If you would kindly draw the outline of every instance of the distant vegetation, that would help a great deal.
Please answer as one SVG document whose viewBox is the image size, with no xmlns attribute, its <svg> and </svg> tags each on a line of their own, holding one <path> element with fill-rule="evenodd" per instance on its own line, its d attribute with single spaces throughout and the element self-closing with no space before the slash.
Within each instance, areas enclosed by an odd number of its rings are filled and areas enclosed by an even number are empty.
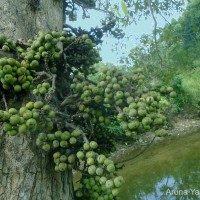
<svg viewBox="0 0 200 200">
<path fill-rule="evenodd" d="M 194 0 L 189 2 L 186 9 L 177 20 L 174 19 L 163 28 L 156 29 L 158 38 L 155 43 L 155 35 L 143 35 L 140 40 L 141 44 L 130 51 L 129 58 L 125 60 L 130 64 L 133 63 L 133 68 L 144 67 L 147 78 L 146 82 L 152 81 L 173 86 L 178 95 L 174 100 L 174 104 L 176 105 L 177 111 L 183 110 L 184 106 L 199 108 L 200 94 L 200 56 L 199 58 L 200 50 L 200 0 Z"/>
</svg>

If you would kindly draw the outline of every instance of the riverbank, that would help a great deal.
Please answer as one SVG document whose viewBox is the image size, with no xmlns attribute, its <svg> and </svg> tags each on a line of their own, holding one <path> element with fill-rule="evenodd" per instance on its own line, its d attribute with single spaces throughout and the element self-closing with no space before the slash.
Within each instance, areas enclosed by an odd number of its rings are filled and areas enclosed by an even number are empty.
<svg viewBox="0 0 200 200">
<path fill-rule="evenodd" d="M 116 159 L 121 156 L 121 155 L 136 149 L 146 148 L 149 146 L 169 138 L 175 137 L 174 138 L 180 137 L 184 135 L 196 132 L 200 130 L 200 118 L 194 118 L 193 116 L 183 115 L 177 115 L 172 118 L 169 127 L 167 127 L 167 135 L 162 137 L 155 136 L 155 132 L 150 131 L 143 135 L 139 135 L 136 139 L 137 140 L 128 144 L 117 144 L 117 150 L 111 154 L 111 158 Z"/>
</svg>

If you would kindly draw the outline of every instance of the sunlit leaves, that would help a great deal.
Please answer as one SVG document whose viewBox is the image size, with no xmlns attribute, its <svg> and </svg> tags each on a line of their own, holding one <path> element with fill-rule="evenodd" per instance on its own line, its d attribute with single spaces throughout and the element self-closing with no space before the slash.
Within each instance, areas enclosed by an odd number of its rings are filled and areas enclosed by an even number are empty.
<svg viewBox="0 0 200 200">
<path fill-rule="evenodd" d="M 128 9 L 126 3 L 123 1 L 121 1 L 121 7 L 123 11 L 123 13 L 126 15 L 124 16 L 128 16 Z"/>
</svg>

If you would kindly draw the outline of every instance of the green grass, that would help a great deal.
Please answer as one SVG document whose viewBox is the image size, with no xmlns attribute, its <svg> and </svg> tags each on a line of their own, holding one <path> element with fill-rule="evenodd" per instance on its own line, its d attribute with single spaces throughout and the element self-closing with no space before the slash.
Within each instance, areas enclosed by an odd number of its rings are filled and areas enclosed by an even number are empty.
<svg viewBox="0 0 200 200">
<path fill-rule="evenodd" d="M 200 99 L 200 67 L 193 69 L 184 73 L 183 75 L 182 84 L 182 89 L 184 90 L 185 94 L 190 97 L 190 100 L 192 105 L 196 105 Z"/>
</svg>

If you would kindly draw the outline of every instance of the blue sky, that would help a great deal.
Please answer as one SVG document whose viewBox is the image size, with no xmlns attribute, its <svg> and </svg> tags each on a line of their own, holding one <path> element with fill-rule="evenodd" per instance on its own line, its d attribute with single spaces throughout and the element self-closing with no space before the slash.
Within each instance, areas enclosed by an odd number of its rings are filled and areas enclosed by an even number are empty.
<svg viewBox="0 0 200 200">
<path fill-rule="evenodd" d="M 151 34 L 154 25 L 152 17 L 147 19 L 142 19 L 138 22 L 137 26 L 136 24 L 132 24 L 129 26 L 124 30 L 126 34 L 125 38 L 124 38 L 120 40 L 114 38 L 110 36 L 104 36 L 103 40 L 103 44 L 100 46 L 101 48 L 100 54 L 102 58 L 102 62 L 107 63 L 112 63 L 116 65 L 120 64 L 119 61 L 122 56 L 127 56 L 131 48 L 137 45 L 139 41 L 139 37 L 143 34 Z M 89 31 L 91 27 L 95 27 L 100 25 L 100 20 L 104 18 L 106 16 L 101 12 L 100 12 L 92 10 L 88 13 L 90 13 L 90 18 L 84 19 L 82 19 L 82 12 L 81 10 L 77 12 L 77 21 L 70 22 L 66 22 L 75 27 L 80 27 Z M 157 17 L 158 28 L 159 27 L 163 27 L 166 23 L 163 18 L 159 17 Z M 170 17 L 171 18 L 167 17 L 168 21 L 173 18 L 177 19 L 180 15 L 179 13 L 175 12 L 174 12 L 172 16 Z"/>
</svg>

